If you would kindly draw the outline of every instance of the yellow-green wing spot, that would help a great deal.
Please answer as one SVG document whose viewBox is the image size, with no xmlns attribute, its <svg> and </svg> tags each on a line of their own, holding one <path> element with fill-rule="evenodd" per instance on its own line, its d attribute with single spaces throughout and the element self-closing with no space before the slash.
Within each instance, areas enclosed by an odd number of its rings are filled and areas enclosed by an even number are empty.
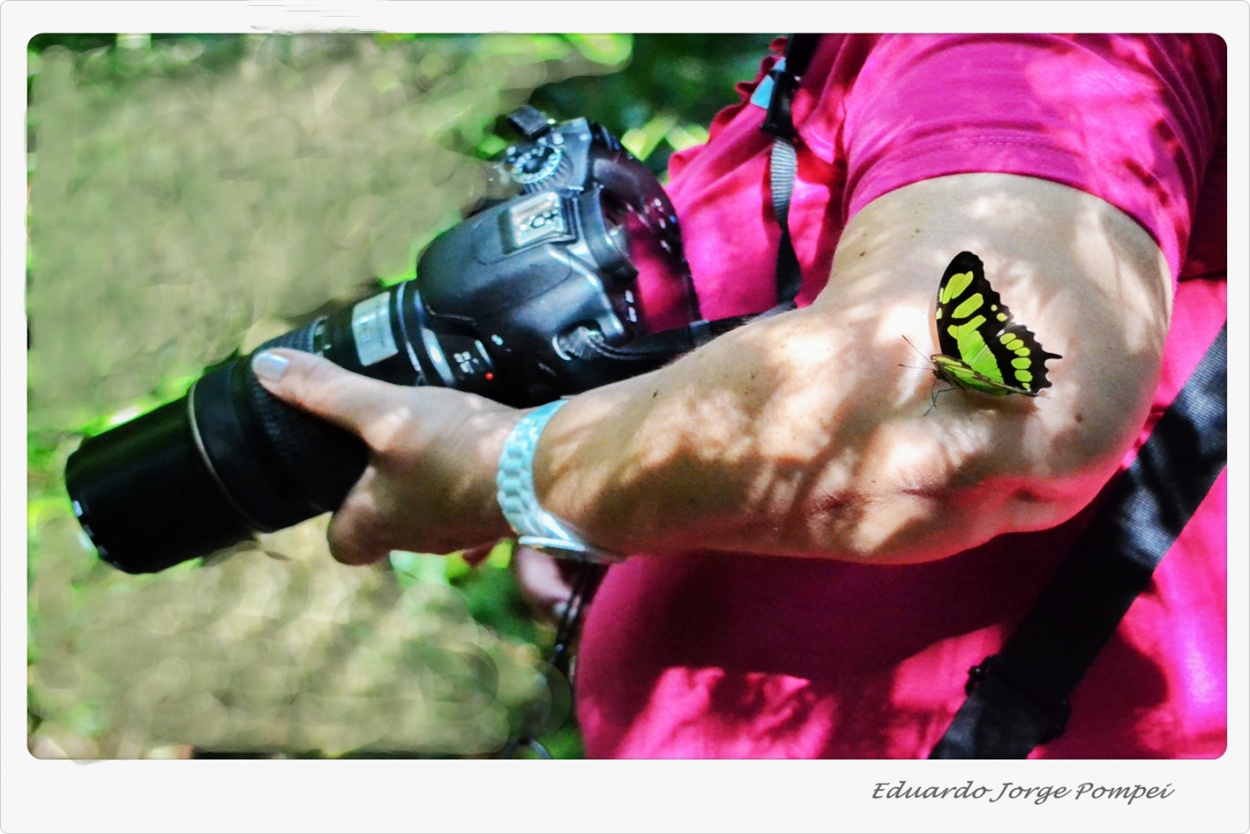
<svg viewBox="0 0 1250 834">
<path fill-rule="evenodd" d="M 941 306 L 948 305 L 954 300 L 960 298 L 973 282 L 974 276 L 972 270 L 960 271 L 951 273 L 948 278 L 944 280 L 939 293 L 939 314 Z"/>
<path fill-rule="evenodd" d="M 1044 361 L 1063 357 L 1044 350 L 1028 328 L 1013 321 L 1012 315 L 985 277 L 982 261 L 975 254 L 965 251 L 956 256 L 948 267 L 940 283 L 935 317 L 941 353 L 932 356 L 935 376 L 957 387 L 1000 396 L 1016 393 L 1034 397 L 1043 389 L 1050 386 Z"/>
</svg>

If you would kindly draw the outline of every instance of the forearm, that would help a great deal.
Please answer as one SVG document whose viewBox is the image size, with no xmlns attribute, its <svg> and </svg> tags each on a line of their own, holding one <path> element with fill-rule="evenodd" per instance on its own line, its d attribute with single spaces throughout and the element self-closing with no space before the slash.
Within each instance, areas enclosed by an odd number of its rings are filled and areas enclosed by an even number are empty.
<svg viewBox="0 0 1250 834">
<path fill-rule="evenodd" d="M 843 335 L 828 332 L 820 311 L 804 310 L 766 321 L 726 337 L 665 370 L 575 399 L 546 429 L 536 462 L 536 486 L 545 507 L 578 527 L 592 541 L 623 552 L 659 552 L 697 548 L 857 559 L 912 559 L 958 550 L 963 535 L 982 538 L 963 521 L 955 538 L 939 521 L 987 479 L 975 476 L 962 486 L 938 471 L 940 437 L 922 422 L 931 377 L 920 373 L 919 397 L 909 397 L 911 420 L 885 407 L 868 367 L 850 365 L 857 353 Z M 888 350 L 895 378 L 905 372 L 896 363 L 911 358 Z"/>
<path fill-rule="evenodd" d="M 939 558 L 1010 530 L 1036 529 L 1060 522 L 1083 506 L 1114 469 L 1145 417 L 1166 329 L 1169 283 L 1156 246 L 1131 220 L 1095 198 L 1048 183 L 1017 177 L 978 175 L 945 178 L 898 190 L 867 207 L 850 222 L 840 241 L 829 285 L 812 307 L 741 328 L 661 371 L 581 395 L 552 419 L 539 446 L 534 478 L 543 505 L 603 546 L 628 553 L 704 548 L 886 561 Z M 905 335 L 926 353 L 934 352 L 931 320 L 938 279 L 953 253 L 970 248 L 994 266 L 1010 305 L 1062 359 L 1052 371 L 1053 388 L 1037 399 L 952 393 L 928 414 L 932 375 L 898 365 L 927 366 L 903 341 Z"/>
</svg>

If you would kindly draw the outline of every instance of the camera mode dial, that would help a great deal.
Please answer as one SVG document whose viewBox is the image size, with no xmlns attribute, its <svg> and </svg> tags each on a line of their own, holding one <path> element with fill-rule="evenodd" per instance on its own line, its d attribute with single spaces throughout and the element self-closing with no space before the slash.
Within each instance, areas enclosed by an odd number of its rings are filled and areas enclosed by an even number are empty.
<svg viewBox="0 0 1250 834">
<path fill-rule="evenodd" d="M 564 153 L 560 148 L 549 144 L 544 143 L 534 145 L 519 151 L 516 155 L 509 158 L 507 163 L 510 175 L 519 184 L 528 188 L 542 183 L 550 178 L 561 169 L 561 163 L 564 159 Z"/>
</svg>

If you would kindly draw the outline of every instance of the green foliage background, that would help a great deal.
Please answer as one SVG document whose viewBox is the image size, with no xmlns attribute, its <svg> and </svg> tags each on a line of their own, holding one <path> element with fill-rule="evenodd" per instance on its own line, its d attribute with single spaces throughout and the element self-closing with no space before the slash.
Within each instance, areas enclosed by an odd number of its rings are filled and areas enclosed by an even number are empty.
<svg viewBox="0 0 1250 834">
<path fill-rule="evenodd" d="M 733 83 L 753 77 L 772 35 L 100 35 L 39 35 L 29 43 L 28 453 L 29 745 L 36 757 L 90 759 L 219 755 L 484 757 L 498 750 L 526 715 L 545 715 L 546 741 L 559 757 L 581 755 L 565 686 L 548 684 L 541 673 L 552 627 L 527 608 L 509 569 L 510 543 L 502 543 L 483 567 L 469 568 L 460 558 L 398 553 L 378 568 L 343 568 L 325 553 L 323 517 L 157 576 L 128 577 L 97 561 L 71 516 L 62 478 L 65 460 L 81 439 L 182 394 L 204 367 L 411 274 L 416 253 L 471 206 L 485 187 L 482 162 L 507 145 L 500 117 L 527 100 L 559 119 L 584 115 L 606 125 L 658 173 L 673 150 L 703 141 L 713 113 L 735 100 Z"/>
</svg>

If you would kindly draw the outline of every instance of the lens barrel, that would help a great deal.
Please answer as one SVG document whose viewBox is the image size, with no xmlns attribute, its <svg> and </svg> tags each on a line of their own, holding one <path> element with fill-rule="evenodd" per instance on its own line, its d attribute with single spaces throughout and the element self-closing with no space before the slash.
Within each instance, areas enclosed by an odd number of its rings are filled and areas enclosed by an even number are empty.
<svg viewBox="0 0 1250 834">
<path fill-rule="evenodd" d="M 82 443 L 67 461 L 66 484 L 77 518 L 104 560 L 129 573 L 155 572 L 254 537 L 257 532 L 272 532 L 337 508 L 365 467 L 366 453 L 360 439 L 275 398 L 258 383 L 250 369 L 250 356 L 217 366 L 200 378 L 185 397 Z M 325 321 L 321 320 L 273 339 L 258 348 L 286 347 L 313 352 Z"/>
<path fill-rule="evenodd" d="M 128 573 L 153 572 L 250 538 L 253 529 L 220 487 L 197 444 L 187 396 L 96 437 L 86 439 L 67 461 L 66 482 L 75 513 L 103 560 Z"/>
</svg>

